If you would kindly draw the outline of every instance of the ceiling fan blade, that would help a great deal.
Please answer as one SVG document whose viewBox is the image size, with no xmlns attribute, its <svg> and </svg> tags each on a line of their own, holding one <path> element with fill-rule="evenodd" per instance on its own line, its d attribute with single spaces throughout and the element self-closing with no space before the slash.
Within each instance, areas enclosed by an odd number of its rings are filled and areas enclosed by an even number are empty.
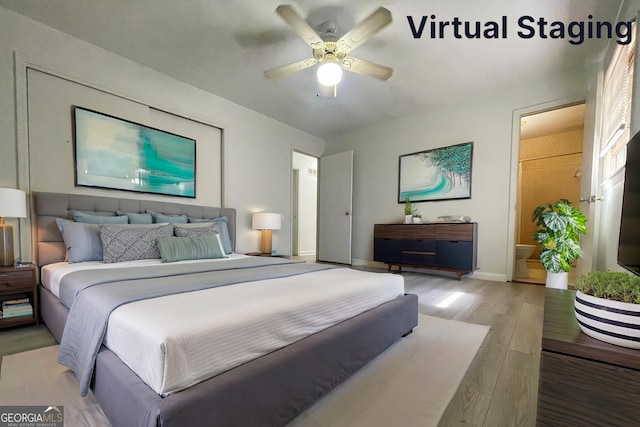
<svg viewBox="0 0 640 427">
<path fill-rule="evenodd" d="M 369 75 L 383 81 L 389 79 L 393 73 L 393 69 L 392 68 L 376 64 L 365 60 L 348 56 L 343 59 L 341 65 L 343 69 L 357 73 Z"/>
<path fill-rule="evenodd" d="M 269 79 L 273 79 L 281 77 L 291 73 L 303 70 L 312 66 L 316 64 L 317 60 L 314 58 L 309 58 L 294 63 L 278 67 L 268 70 L 264 72 L 264 76 Z"/>
<path fill-rule="evenodd" d="M 306 21 L 300 17 L 290 5 L 281 5 L 276 8 L 276 12 L 305 42 L 314 49 L 320 49 L 324 43 L 324 42 L 311 26 Z"/>
<path fill-rule="evenodd" d="M 369 16 L 359 23 L 337 41 L 338 49 L 342 52 L 346 53 L 356 48 L 385 27 L 392 22 L 391 12 L 382 6 Z"/>
</svg>

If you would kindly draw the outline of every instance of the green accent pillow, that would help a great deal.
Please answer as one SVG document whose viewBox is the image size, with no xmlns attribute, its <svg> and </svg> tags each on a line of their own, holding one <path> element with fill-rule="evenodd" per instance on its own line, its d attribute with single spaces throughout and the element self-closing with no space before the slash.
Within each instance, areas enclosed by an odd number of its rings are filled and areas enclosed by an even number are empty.
<svg viewBox="0 0 640 427">
<path fill-rule="evenodd" d="M 153 224 L 153 219 L 151 213 L 130 213 L 117 210 L 116 213 L 117 216 L 128 216 L 128 224 Z"/>
<path fill-rule="evenodd" d="M 146 213 L 151 214 L 154 223 L 188 223 L 187 215 L 167 215 L 160 213 L 154 211 L 146 208 Z"/>
<path fill-rule="evenodd" d="M 157 236 L 158 245 L 162 262 L 172 262 L 188 260 L 226 258 L 218 233 L 211 235 L 196 237 L 184 237 L 162 236 Z"/>
<path fill-rule="evenodd" d="M 94 215 L 86 213 L 80 211 L 72 210 L 71 214 L 73 218 L 76 222 L 84 223 L 97 224 L 103 223 L 106 224 L 127 224 L 129 220 L 128 216 L 110 216 Z"/>
</svg>

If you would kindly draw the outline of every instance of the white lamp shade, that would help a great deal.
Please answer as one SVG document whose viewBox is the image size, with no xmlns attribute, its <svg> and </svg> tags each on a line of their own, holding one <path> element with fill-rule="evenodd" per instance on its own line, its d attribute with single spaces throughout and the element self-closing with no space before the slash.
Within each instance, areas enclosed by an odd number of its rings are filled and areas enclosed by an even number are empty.
<svg viewBox="0 0 640 427">
<path fill-rule="evenodd" d="M 322 85 L 327 86 L 334 86 L 340 82 L 342 77 L 342 68 L 338 64 L 334 63 L 325 63 L 320 66 L 317 71 L 317 76 L 318 80 Z"/>
<path fill-rule="evenodd" d="M 261 230 L 277 230 L 281 229 L 282 217 L 280 214 L 274 213 L 270 213 L 260 212 L 258 213 L 253 213 L 252 220 L 252 229 Z"/>
<path fill-rule="evenodd" d="M 0 217 L 26 218 L 26 195 L 24 191 L 6 188 L 0 188 Z"/>
</svg>

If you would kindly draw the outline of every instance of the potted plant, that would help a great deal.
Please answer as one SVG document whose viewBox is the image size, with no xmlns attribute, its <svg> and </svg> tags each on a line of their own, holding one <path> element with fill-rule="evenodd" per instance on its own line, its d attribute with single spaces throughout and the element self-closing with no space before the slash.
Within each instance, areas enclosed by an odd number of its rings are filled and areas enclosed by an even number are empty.
<svg viewBox="0 0 640 427">
<path fill-rule="evenodd" d="M 413 223 L 416 224 L 420 224 L 421 222 L 421 214 L 417 213 L 413 213 Z"/>
<path fill-rule="evenodd" d="M 579 276 L 576 283 L 576 293 L 574 306 L 576 318 L 581 329 L 584 333 L 594 338 L 613 344 L 636 349 L 640 348 L 640 276 L 633 275 L 625 272 L 603 271 L 598 271 Z"/>
<path fill-rule="evenodd" d="M 567 289 L 568 273 L 574 261 L 580 257 L 582 253 L 579 243 L 579 235 L 587 233 L 586 218 L 579 209 L 575 207 L 566 199 L 561 199 L 554 203 L 541 205 L 534 210 L 533 220 L 539 228 L 532 237 L 541 244 L 540 259 L 547 273 L 546 285 L 550 287 Z"/>
<path fill-rule="evenodd" d="M 405 219 L 404 223 L 407 224 L 411 224 L 412 222 L 413 215 L 417 210 L 413 208 L 412 204 L 408 195 L 405 199 L 404 210 L 405 215 Z"/>
</svg>

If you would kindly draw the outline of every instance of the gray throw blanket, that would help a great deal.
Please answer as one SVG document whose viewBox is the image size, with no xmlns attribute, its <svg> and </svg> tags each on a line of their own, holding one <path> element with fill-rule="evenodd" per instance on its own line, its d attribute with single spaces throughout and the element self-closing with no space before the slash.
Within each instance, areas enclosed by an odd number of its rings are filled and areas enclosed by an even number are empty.
<svg viewBox="0 0 640 427">
<path fill-rule="evenodd" d="M 205 266 L 198 264 L 163 264 L 146 267 L 126 268 L 115 268 L 81 271 L 68 274 L 63 278 L 60 288 L 60 299 L 70 310 L 60 345 L 58 362 L 74 371 L 79 381 L 81 396 L 85 396 L 89 389 L 97 355 L 101 346 L 107 327 L 108 319 L 112 311 L 121 305 L 138 300 L 229 285 L 237 283 L 292 276 L 335 267 L 319 264 L 309 264 L 277 258 L 251 257 L 212 263 Z"/>
</svg>

